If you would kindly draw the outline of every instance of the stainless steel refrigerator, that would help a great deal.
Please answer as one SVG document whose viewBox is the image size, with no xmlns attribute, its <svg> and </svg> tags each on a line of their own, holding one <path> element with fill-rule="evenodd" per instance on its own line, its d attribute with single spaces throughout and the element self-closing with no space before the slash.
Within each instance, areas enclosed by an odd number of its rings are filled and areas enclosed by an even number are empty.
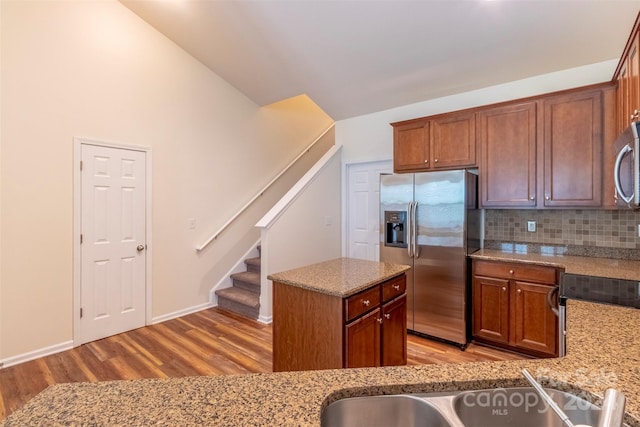
<svg viewBox="0 0 640 427">
<path fill-rule="evenodd" d="M 382 174 L 380 184 L 380 214 L 381 224 L 380 261 L 411 265 L 412 269 L 407 274 L 407 303 L 408 329 L 419 333 L 455 343 L 464 348 L 468 341 L 470 321 L 470 287 L 468 275 L 469 262 L 466 255 L 480 248 L 480 212 L 477 208 L 477 175 L 465 170 L 454 170 L 406 174 Z"/>
</svg>

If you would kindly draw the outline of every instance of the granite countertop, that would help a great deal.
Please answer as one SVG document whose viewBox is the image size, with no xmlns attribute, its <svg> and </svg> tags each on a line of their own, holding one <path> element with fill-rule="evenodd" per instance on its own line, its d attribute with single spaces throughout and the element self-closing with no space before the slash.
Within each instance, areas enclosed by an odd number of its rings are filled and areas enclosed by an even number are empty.
<svg viewBox="0 0 640 427">
<path fill-rule="evenodd" d="M 486 260 L 531 263 L 550 266 L 564 269 L 566 273 L 600 277 L 607 277 L 617 279 L 635 280 L 640 281 L 640 261 L 605 258 L 560 255 L 554 254 L 524 253 L 515 251 L 511 251 L 488 249 L 482 249 L 469 256 L 474 259 L 482 259 Z"/>
<path fill-rule="evenodd" d="M 396 276 L 410 269 L 410 266 L 348 258 L 339 258 L 295 269 L 269 275 L 267 279 L 282 283 L 341 297 L 348 297 L 381 282 Z"/>
<path fill-rule="evenodd" d="M 158 425 L 275 426 L 319 426 L 321 409 L 331 402 L 344 397 L 380 394 L 415 393 L 529 385 L 520 373 L 525 366 L 534 376 L 543 378 L 543 385 L 594 398 L 597 405 L 606 388 L 616 388 L 627 396 L 627 415 L 624 421 L 633 427 L 640 427 L 640 333 L 640 310 L 571 300 L 567 304 L 568 355 L 564 358 L 491 362 L 294 372 L 224 376 L 208 376 L 166 379 L 59 384 L 49 387 L 0 424 L 8 426 L 40 425 Z"/>
</svg>

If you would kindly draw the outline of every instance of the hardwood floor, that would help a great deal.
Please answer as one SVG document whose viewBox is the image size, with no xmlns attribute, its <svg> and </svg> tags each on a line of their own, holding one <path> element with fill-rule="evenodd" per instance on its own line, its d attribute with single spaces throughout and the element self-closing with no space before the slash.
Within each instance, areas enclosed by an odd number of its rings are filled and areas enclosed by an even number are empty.
<svg viewBox="0 0 640 427">
<path fill-rule="evenodd" d="M 0 370 L 0 420 L 4 419 L 49 385 L 58 383 L 176 377 L 199 375 L 215 375 L 272 372 L 272 327 L 217 308 L 212 308 L 182 317 L 89 343 L 73 349 Z M 471 344 L 464 353 L 456 347 L 409 334 L 408 341 L 408 364 L 414 364 L 522 359 L 523 356 Z"/>
</svg>

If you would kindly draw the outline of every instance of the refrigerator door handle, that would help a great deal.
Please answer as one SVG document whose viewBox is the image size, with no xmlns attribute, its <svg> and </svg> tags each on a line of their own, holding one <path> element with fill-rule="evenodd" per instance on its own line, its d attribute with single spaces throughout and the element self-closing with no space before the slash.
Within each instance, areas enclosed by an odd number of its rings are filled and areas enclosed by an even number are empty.
<svg viewBox="0 0 640 427">
<path fill-rule="evenodd" d="M 413 257 L 412 248 L 412 235 L 411 237 L 412 229 L 412 225 L 413 221 L 412 216 L 412 208 L 413 202 L 409 202 L 407 208 L 407 249 L 408 255 L 411 259 Z"/>
<path fill-rule="evenodd" d="M 418 202 L 416 201 L 412 203 L 414 204 L 412 221 L 413 225 L 412 239 L 413 249 L 413 255 L 415 259 L 419 258 L 420 254 L 418 242 L 418 223 L 417 218 Z"/>
</svg>

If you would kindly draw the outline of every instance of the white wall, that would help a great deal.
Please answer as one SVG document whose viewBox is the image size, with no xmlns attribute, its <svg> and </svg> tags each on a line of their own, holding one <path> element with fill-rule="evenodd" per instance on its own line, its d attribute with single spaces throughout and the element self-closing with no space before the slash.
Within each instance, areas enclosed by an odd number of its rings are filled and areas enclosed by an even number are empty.
<svg viewBox="0 0 640 427">
<path fill-rule="evenodd" d="M 613 60 L 538 76 L 468 92 L 413 104 L 336 122 L 336 144 L 343 146 L 343 162 L 351 163 L 393 159 L 393 130 L 389 123 L 490 104 L 572 88 L 611 80 L 618 61 Z"/>
<path fill-rule="evenodd" d="M 337 148 L 334 152 L 328 152 L 314 168 L 318 168 L 317 173 L 313 168 L 298 184 L 304 189 L 298 193 L 294 187 L 257 225 L 262 229 L 262 260 L 261 279 L 262 283 L 260 317 L 262 321 L 270 321 L 272 314 L 272 283 L 265 278 L 271 274 L 327 260 L 341 257 L 341 149 Z M 278 205 L 285 207 L 282 211 Z"/>
<path fill-rule="evenodd" d="M 0 360 L 72 340 L 73 150 L 73 136 L 151 147 L 153 166 L 153 270 L 152 315 L 156 317 L 206 303 L 220 272 L 226 272 L 259 236 L 252 224 L 265 212 L 254 212 L 243 230 L 235 226 L 202 254 L 196 254 L 195 247 L 205 240 L 331 124 L 332 120 L 304 95 L 262 109 L 115 0 L 79 1 L 1 1 L 1 33 L 2 49 L 0 157 L 1 240 L 0 245 Z M 197 220 L 194 231 L 187 226 L 190 218 Z"/>
</svg>

